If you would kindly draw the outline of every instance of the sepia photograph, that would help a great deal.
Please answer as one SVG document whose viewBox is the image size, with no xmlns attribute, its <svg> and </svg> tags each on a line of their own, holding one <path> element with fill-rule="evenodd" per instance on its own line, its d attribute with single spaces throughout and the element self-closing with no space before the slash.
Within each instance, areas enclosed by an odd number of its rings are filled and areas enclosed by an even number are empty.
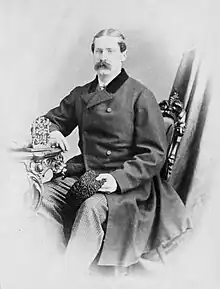
<svg viewBox="0 0 220 289">
<path fill-rule="evenodd" d="M 2 127 L 0 141 L 0 289 L 119 289 L 123 288 L 176 289 L 220 289 L 219 209 L 220 137 L 219 109 L 220 105 L 220 31 L 220 3 L 216 0 L 116 0 L 109 1 L 93 0 L 0 0 L 0 29 L 1 121 Z"/>
</svg>

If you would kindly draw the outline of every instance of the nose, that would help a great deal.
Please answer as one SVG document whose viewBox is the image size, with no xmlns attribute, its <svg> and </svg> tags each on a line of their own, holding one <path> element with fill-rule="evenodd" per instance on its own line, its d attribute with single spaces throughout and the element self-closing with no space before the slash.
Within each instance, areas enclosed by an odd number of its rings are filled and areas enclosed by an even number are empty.
<svg viewBox="0 0 220 289">
<path fill-rule="evenodd" d="M 100 56 L 101 60 L 107 60 L 107 55 L 106 51 L 102 51 L 101 55 Z"/>
</svg>

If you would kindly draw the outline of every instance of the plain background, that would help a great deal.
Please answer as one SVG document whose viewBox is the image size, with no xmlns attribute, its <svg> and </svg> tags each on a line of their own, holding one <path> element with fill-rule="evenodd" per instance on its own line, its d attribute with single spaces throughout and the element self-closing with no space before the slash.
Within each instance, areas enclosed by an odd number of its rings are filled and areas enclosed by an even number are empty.
<svg viewBox="0 0 220 289">
<path fill-rule="evenodd" d="M 213 35 L 213 23 L 215 19 L 215 10 L 210 1 L 176 1 L 172 0 L 164 1 L 143 0 L 135 1 L 105 1 L 97 0 L 93 1 L 85 0 L 78 1 L 44 0 L 8 0 L 0 0 L 0 25 L 1 63 L 0 67 L 1 83 L 0 91 L 3 104 L 2 108 L 1 117 L 5 124 L 3 132 L 5 142 L 29 132 L 30 125 L 36 116 L 46 112 L 51 108 L 58 105 L 60 101 L 74 86 L 83 84 L 93 79 L 94 75 L 90 45 L 94 34 L 105 27 L 114 27 L 122 31 L 127 38 L 128 46 L 128 57 L 125 66 L 129 74 L 141 81 L 153 91 L 158 101 L 168 98 L 179 62 L 184 51 L 195 46 L 208 46 Z M 71 137 L 71 141 L 73 153 L 75 152 L 75 137 Z"/>
</svg>

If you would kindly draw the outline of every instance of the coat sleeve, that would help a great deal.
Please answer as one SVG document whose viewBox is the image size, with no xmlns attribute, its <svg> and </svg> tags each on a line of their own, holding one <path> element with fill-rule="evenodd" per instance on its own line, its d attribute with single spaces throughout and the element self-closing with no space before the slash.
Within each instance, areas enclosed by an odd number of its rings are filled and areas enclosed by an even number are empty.
<svg viewBox="0 0 220 289">
<path fill-rule="evenodd" d="M 133 158 L 124 162 L 123 167 L 112 172 L 111 173 L 115 178 L 122 193 L 140 186 L 146 181 L 159 174 L 160 171 L 165 161 L 166 155 L 167 145 L 164 122 L 159 106 L 154 96 L 150 91 L 146 89 L 139 96 L 135 106 L 134 136 L 134 151 Z"/>
<path fill-rule="evenodd" d="M 79 93 L 77 88 L 76 88 L 60 102 L 59 106 L 52 109 L 45 115 L 52 123 L 50 129 L 50 131 L 59 130 L 64 136 L 68 136 L 76 127 L 78 125 L 75 110 L 76 112 L 76 99 L 79 95 L 78 96 Z"/>
</svg>

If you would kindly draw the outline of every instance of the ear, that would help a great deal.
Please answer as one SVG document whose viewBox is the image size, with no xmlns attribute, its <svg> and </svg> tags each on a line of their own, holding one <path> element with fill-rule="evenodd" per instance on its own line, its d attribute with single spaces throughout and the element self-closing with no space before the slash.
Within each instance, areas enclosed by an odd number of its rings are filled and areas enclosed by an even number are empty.
<svg viewBox="0 0 220 289">
<path fill-rule="evenodd" d="M 125 50 L 125 51 L 121 53 L 121 61 L 124 62 L 126 60 L 127 56 L 127 50 Z"/>
</svg>

